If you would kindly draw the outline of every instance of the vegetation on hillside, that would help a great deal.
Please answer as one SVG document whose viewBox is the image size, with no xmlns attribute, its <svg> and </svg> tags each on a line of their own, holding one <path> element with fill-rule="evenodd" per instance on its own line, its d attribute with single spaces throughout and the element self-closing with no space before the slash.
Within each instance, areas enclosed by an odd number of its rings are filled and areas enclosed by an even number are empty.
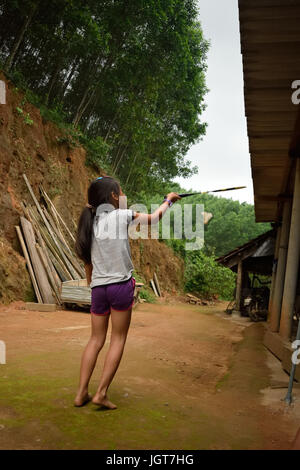
<svg viewBox="0 0 300 470">
<path fill-rule="evenodd" d="M 0 60 L 7 74 L 33 93 L 34 104 L 51 109 L 51 117 L 57 121 L 62 120 L 71 124 L 79 131 L 78 135 L 89 148 L 88 163 L 102 169 L 104 166 L 120 178 L 126 188 L 132 192 L 156 187 L 161 182 L 168 181 L 177 175 L 188 176 L 196 171 L 185 158 L 187 151 L 205 132 L 205 124 L 201 122 L 201 114 L 204 107 L 206 56 L 208 44 L 203 38 L 201 27 L 197 19 L 196 0 L 74 0 L 0 0 Z"/>
<path fill-rule="evenodd" d="M 235 274 L 230 270 L 219 265 L 215 262 L 215 258 L 221 256 L 239 246 L 267 231 L 271 228 L 269 223 L 255 223 L 254 206 L 222 197 L 217 197 L 212 195 L 204 194 L 176 202 L 177 207 L 192 203 L 194 210 L 197 203 L 203 205 L 204 211 L 213 213 L 213 217 L 208 225 L 204 227 L 204 245 L 202 250 L 186 251 L 186 245 L 187 239 L 174 237 L 174 226 L 171 222 L 171 237 L 163 241 L 177 253 L 184 258 L 185 264 L 185 289 L 205 297 L 210 297 L 216 294 L 225 299 L 231 299 L 235 284 Z M 150 195 L 144 192 L 139 194 L 139 202 L 145 205 L 150 213 L 152 205 L 161 203 L 161 194 Z M 192 192 L 192 190 L 183 190 L 176 182 L 165 186 L 163 194 L 174 190 L 179 193 Z M 159 235 L 162 240 L 162 224 L 164 219 L 161 220 L 159 230 Z M 196 219 L 194 215 L 192 224 L 195 231 Z M 182 232 L 184 236 L 184 219 L 182 215 Z M 171 221 L 175 219 L 172 215 Z"/>
<path fill-rule="evenodd" d="M 24 102 L 28 100 L 39 107 L 43 118 L 54 121 L 63 131 L 60 143 L 66 143 L 70 146 L 84 145 L 87 150 L 87 164 L 118 178 L 128 196 L 129 205 L 135 202 L 144 203 L 150 211 L 151 203 L 161 204 L 163 195 L 171 191 L 184 192 L 180 186 L 171 181 L 177 176 L 188 177 L 198 171 L 185 157 L 189 148 L 205 135 L 206 124 L 202 122 L 201 115 L 204 108 L 206 59 L 208 43 L 203 37 L 201 26 L 197 18 L 197 4 L 196 0 L 56 0 L 0 0 L 0 65 L 11 80 L 25 92 Z M 268 224 L 255 224 L 254 211 L 251 205 L 209 195 L 202 195 L 178 203 L 204 204 L 204 209 L 215 216 L 205 229 L 205 244 L 203 249 L 192 252 L 185 251 L 185 239 L 176 239 L 173 232 L 170 240 L 165 240 L 185 261 L 185 289 L 206 296 L 217 294 L 224 298 L 230 298 L 234 283 L 234 274 L 215 264 L 215 258 L 269 229 Z M 35 125 L 28 115 L 24 115 L 24 121 L 30 126 Z M 23 115 L 23 109 L 16 110 Z"/>
</svg>

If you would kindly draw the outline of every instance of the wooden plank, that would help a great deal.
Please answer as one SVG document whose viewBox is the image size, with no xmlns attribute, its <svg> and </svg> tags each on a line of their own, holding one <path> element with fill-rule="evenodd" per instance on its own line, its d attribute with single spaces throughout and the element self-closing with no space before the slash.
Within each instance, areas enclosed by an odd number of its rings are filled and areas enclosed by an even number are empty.
<svg viewBox="0 0 300 470">
<path fill-rule="evenodd" d="M 191 299 L 196 301 L 201 300 L 201 299 L 191 294 L 187 293 L 186 296 Z"/>
<path fill-rule="evenodd" d="M 39 239 L 39 242 L 42 246 L 42 238 L 46 243 L 49 251 L 48 256 L 51 262 L 55 268 L 56 272 L 58 272 L 60 277 L 63 282 L 68 279 L 72 279 L 72 277 L 61 260 L 57 248 L 52 239 L 50 235 L 45 228 L 39 225 L 38 218 L 38 212 L 35 213 L 34 208 L 29 206 L 26 208 L 22 206 L 24 211 L 26 215 L 29 219 L 32 224 Z M 58 262 L 61 267 L 58 271 L 57 267 Z M 50 251 L 53 255 L 53 258 L 49 256 Z M 56 264 L 53 260 L 54 258 L 58 260 Z M 60 283 L 58 283 L 58 287 L 60 288 Z M 65 273 L 62 276 L 61 273 Z"/>
<path fill-rule="evenodd" d="M 61 281 L 53 264 L 50 259 L 49 255 L 48 250 L 39 230 L 37 233 L 38 241 L 42 249 L 47 261 L 49 267 L 50 267 L 52 274 L 52 276 L 54 280 L 57 287 L 58 291 L 60 291 L 61 285 Z"/>
<path fill-rule="evenodd" d="M 44 303 L 54 303 L 54 299 L 51 291 L 51 287 L 48 280 L 47 275 L 37 252 L 35 245 L 36 241 L 32 225 L 28 220 L 21 216 L 21 225 L 23 230 L 24 236 L 30 257 L 33 268 L 39 289 Z"/>
<path fill-rule="evenodd" d="M 154 292 L 156 297 L 159 297 L 159 295 L 157 291 L 156 287 L 153 280 L 151 278 L 150 283 L 150 284 Z"/>
<path fill-rule="evenodd" d="M 27 265 L 28 269 L 34 289 L 36 297 L 38 301 L 38 303 L 43 303 L 42 297 L 39 290 L 34 273 L 30 260 L 30 258 L 23 238 L 20 227 L 19 226 L 15 226 L 16 231 L 21 245 L 22 249 Z"/>
<path fill-rule="evenodd" d="M 74 280 L 70 280 L 65 282 L 64 284 L 68 286 L 72 286 L 77 287 L 79 286 L 84 287 L 89 287 L 87 283 L 87 279 L 85 277 L 84 279 Z"/>
<path fill-rule="evenodd" d="M 64 282 L 70 279 L 70 277 L 65 275 L 65 271 L 63 267 L 61 265 L 59 261 L 55 257 L 52 252 L 47 253 L 49 254 L 50 259 L 56 270 L 62 282 Z"/>
<path fill-rule="evenodd" d="M 60 276 L 61 278 L 63 280 L 71 280 L 72 276 L 69 272 L 67 268 L 61 259 L 53 242 L 53 241 L 48 233 L 44 228 L 40 227 L 41 233 L 44 240 L 46 244 L 49 249 L 49 255 L 51 252 L 51 254 L 50 258 L 55 267 L 59 274 L 59 276 L 61 271 L 62 272 L 64 273 L 64 279 Z M 57 268 L 57 263 L 60 267 L 60 271 L 58 271 Z M 55 264 L 53 260 L 54 259 L 56 260 Z"/>
<path fill-rule="evenodd" d="M 159 282 L 156 274 L 155 271 L 153 275 L 154 279 L 155 285 L 157 289 L 157 291 L 159 295 L 160 296 L 161 296 L 161 292 Z"/>
<path fill-rule="evenodd" d="M 51 286 L 57 301 L 60 305 L 60 293 L 59 289 L 58 289 L 50 267 L 48 264 L 47 260 L 42 248 L 39 244 L 36 243 L 36 248 L 41 260 L 46 272 Z"/>
<path fill-rule="evenodd" d="M 61 231 L 59 229 L 53 218 L 46 208 L 43 207 L 43 211 L 46 217 L 52 228 L 56 234 L 60 242 L 61 241 L 63 243 L 67 250 L 67 251 L 71 253 L 71 250 Z"/>
<path fill-rule="evenodd" d="M 37 209 L 45 225 L 59 252 L 64 261 L 67 266 L 69 271 L 70 271 L 71 275 L 74 279 L 79 279 L 80 277 L 76 272 L 66 257 L 59 243 L 58 242 L 57 237 L 51 227 L 39 203 L 25 174 L 22 174 L 28 189 L 35 203 Z"/>
<path fill-rule="evenodd" d="M 73 285 L 69 282 L 63 282 L 61 290 L 61 298 L 62 302 L 69 303 L 75 303 L 80 304 L 91 305 L 91 288 L 86 285 L 80 285 L 80 282 L 78 282 L 78 285 Z"/>
<path fill-rule="evenodd" d="M 51 200 L 42 186 L 40 186 L 41 191 L 47 203 L 49 203 L 53 211 L 55 212 L 57 216 L 61 221 L 64 227 L 69 235 L 75 244 L 75 238 L 71 232 L 61 216 L 57 210 L 55 206 Z"/>
<path fill-rule="evenodd" d="M 38 237 L 40 245 L 45 245 L 48 258 L 50 258 L 50 262 L 49 264 L 54 266 L 56 275 L 55 277 L 57 280 L 57 273 L 59 274 L 58 287 L 60 290 L 61 281 L 72 279 L 72 276 L 67 269 L 65 265 L 60 258 L 60 254 L 52 238 L 46 228 L 40 225 L 38 218 L 39 218 L 37 209 L 30 206 L 25 207 L 24 203 L 21 203 L 23 209 L 27 217 L 32 224 Z"/>
<path fill-rule="evenodd" d="M 45 312 L 52 312 L 57 310 L 57 305 L 55 304 L 42 304 L 38 303 L 26 302 L 26 308 L 27 310 Z"/>
<path fill-rule="evenodd" d="M 73 277 L 77 279 L 85 275 L 84 269 L 80 266 L 78 262 L 64 238 L 60 238 L 60 234 L 52 218 L 44 208 L 44 213 L 52 227 L 57 236 L 57 243 L 59 243 L 62 251 L 64 252 L 65 256 L 68 260 L 78 275 L 78 276 L 75 275 L 73 270 Z"/>
</svg>

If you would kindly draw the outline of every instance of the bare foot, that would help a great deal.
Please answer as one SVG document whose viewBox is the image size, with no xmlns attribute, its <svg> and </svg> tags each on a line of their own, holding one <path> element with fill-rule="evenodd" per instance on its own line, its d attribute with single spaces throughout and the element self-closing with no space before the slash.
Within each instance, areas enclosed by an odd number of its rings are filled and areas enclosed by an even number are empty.
<svg viewBox="0 0 300 470">
<path fill-rule="evenodd" d="M 74 402 L 74 406 L 77 407 L 81 407 L 88 403 L 90 400 L 91 402 L 91 396 L 87 393 L 83 394 L 78 394 L 75 399 Z"/>
<path fill-rule="evenodd" d="M 93 397 L 92 402 L 92 403 L 98 406 L 102 406 L 109 409 L 115 409 L 118 407 L 108 399 L 106 395 L 105 396 L 97 395 L 97 394 Z"/>
</svg>

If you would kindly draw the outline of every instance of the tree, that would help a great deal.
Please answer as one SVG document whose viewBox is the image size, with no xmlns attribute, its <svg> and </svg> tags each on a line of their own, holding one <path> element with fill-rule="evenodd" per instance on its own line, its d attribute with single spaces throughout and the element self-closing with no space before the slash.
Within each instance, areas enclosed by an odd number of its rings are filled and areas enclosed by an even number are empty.
<svg viewBox="0 0 300 470">
<path fill-rule="evenodd" d="M 99 167 L 104 162 L 112 167 L 115 174 L 132 190 L 139 191 L 148 186 L 147 179 L 165 182 L 178 175 L 188 177 L 196 171 L 185 158 L 188 149 L 205 134 L 205 123 L 201 122 L 201 115 L 204 108 L 206 57 L 208 47 L 197 19 L 196 0 L 99 0 L 52 0 L 25 0 L 25 6 L 18 0 L 0 0 L 0 33 L 2 40 L 0 59 L 12 73 L 16 71 L 45 105 L 63 110 L 69 122 L 99 144 L 102 139 L 106 154 L 98 153 L 88 160 Z"/>
</svg>

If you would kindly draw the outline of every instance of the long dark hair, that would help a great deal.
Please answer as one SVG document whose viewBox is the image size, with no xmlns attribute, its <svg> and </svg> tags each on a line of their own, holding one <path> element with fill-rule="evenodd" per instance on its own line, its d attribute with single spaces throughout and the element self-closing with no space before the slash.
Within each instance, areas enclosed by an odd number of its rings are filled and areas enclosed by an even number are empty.
<svg viewBox="0 0 300 470">
<path fill-rule="evenodd" d="M 88 203 L 90 207 L 85 207 L 82 212 L 79 219 L 75 247 L 76 254 L 87 264 L 91 264 L 91 250 L 92 236 L 93 222 L 97 207 L 102 204 L 111 203 L 111 194 L 113 191 L 116 195 L 120 195 L 120 185 L 117 180 L 109 176 L 105 176 L 100 179 L 93 180 L 88 189 Z"/>
</svg>

